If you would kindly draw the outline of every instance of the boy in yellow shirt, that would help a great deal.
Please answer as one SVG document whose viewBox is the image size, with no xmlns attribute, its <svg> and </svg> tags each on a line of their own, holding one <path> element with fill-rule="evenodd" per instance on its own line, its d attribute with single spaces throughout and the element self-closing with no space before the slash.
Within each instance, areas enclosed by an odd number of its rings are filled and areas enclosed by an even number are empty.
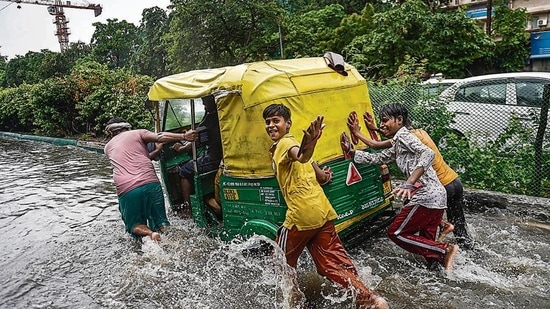
<svg viewBox="0 0 550 309">
<path fill-rule="evenodd" d="M 379 309 L 388 308 L 387 302 L 381 297 L 375 294 L 359 280 L 357 271 L 349 257 L 335 229 L 333 220 L 337 218 L 337 214 L 327 198 L 317 180 L 311 158 L 317 141 L 321 135 L 323 127 L 323 116 L 318 116 L 304 132 L 304 136 L 301 144 L 289 132 L 292 122 L 289 108 L 281 104 L 272 104 L 264 109 L 263 114 L 266 132 L 274 143 L 269 150 L 272 155 L 274 171 L 288 208 L 283 226 L 279 229 L 276 241 L 285 253 L 287 264 L 296 269 L 298 259 L 304 248 L 307 248 L 313 259 L 319 274 L 344 287 L 353 287 L 357 293 L 357 304 L 362 308 L 369 308 L 373 307 Z"/>
</svg>

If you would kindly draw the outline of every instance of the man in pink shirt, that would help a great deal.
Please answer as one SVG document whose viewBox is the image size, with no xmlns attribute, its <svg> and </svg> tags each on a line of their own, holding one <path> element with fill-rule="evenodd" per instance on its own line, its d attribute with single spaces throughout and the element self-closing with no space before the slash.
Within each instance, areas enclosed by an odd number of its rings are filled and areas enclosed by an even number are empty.
<svg viewBox="0 0 550 309">
<path fill-rule="evenodd" d="M 115 184 L 119 202 L 119 208 L 126 231 L 132 235 L 134 239 L 140 240 L 140 237 L 147 236 L 156 241 L 160 241 L 160 232 L 164 232 L 169 223 L 166 214 L 163 191 L 153 165 L 151 161 L 147 147 L 147 143 L 153 142 L 157 143 L 174 142 L 183 140 L 194 141 L 197 137 L 197 131 L 191 130 L 181 133 L 162 132 L 156 133 L 143 129 L 131 130 L 131 125 L 121 118 L 113 118 L 107 123 L 106 130 L 110 133 L 111 140 L 105 145 L 104 152 L 113 167 L 113 179 Z"/>
</svg>

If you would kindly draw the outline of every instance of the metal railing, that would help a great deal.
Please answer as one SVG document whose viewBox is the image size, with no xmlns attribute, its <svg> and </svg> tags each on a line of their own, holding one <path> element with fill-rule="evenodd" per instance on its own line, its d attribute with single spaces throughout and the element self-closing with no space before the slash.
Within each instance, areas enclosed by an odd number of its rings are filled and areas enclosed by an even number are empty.
<svg viewBox="0 0 550 309">
<path fill-rule="evenodd" d="M 519 81 L 512 79 L 497 80 L 480 80 L 474 83 L 447 85 L 430 85 L 369 84 L 370 97 L 375 113 L 375 120 L 379 121 L 377 113 L 381 106 L 390 103 L 401 103 L 408 107 L 413 126 L 427 131 L 438 146 L 445 160 L 460 176 L 465 187 L 515 194 L 550 197 L 550 130 L 547 123 L 550 100 L 550 80 Z"/>
</svg>

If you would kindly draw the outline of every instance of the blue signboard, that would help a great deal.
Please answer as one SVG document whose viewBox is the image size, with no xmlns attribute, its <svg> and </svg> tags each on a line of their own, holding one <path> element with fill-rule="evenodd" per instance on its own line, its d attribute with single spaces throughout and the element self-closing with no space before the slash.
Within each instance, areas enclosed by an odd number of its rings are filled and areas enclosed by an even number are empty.
<svg viewBox="0 0 550 309">
<path fill-rule="evenodd" d="M 473 6 L 469 8 L 466 12 L 466 17 L 477 19 L 484 18 L 482 19 L 487 18 L 487 9 L 486 5 L 476 5 L 478 6 Z M 493 7 L 491 12 L 491 16 L 494 16 L 494 7 Z"/>
<path fill-rule="evenodd" d="M 530 59 L 537 59 L 550 58 L 550 31 L 546 31 L 544 32 L 537 32 L 531 33 L 531 39 L 530 37 L 531 44 Z"/>
</svg>

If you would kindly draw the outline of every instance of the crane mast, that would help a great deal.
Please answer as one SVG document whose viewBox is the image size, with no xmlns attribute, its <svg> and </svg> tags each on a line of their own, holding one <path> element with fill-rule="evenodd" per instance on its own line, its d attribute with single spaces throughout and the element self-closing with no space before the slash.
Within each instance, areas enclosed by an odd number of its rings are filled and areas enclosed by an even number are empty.
<svg viewBox="0 0 550 309">
<path fill-rule="evenodd" d="M 0 0 L 3 1 L 17 3 L 19 9 L 21 3 L 28 4 L 43 5 L 47 6 L 48 13 L 55 17 L 53 22 L 56 26 L 56 30 L 54 34 L 58 37 L 61 52 L 65 52 L 69 47 L 69 40 L 70 30 L 68 26 L 69 21 L 66 18 L 64 12 L 64 8 L 87 9 L 93 10 L 95 17 L 99 16 L 102 12 L 102 8 L 100 5 L 84 3 L 79 1 L 47 0 L 37 1 L 39 0 Z"/>
</svg>

